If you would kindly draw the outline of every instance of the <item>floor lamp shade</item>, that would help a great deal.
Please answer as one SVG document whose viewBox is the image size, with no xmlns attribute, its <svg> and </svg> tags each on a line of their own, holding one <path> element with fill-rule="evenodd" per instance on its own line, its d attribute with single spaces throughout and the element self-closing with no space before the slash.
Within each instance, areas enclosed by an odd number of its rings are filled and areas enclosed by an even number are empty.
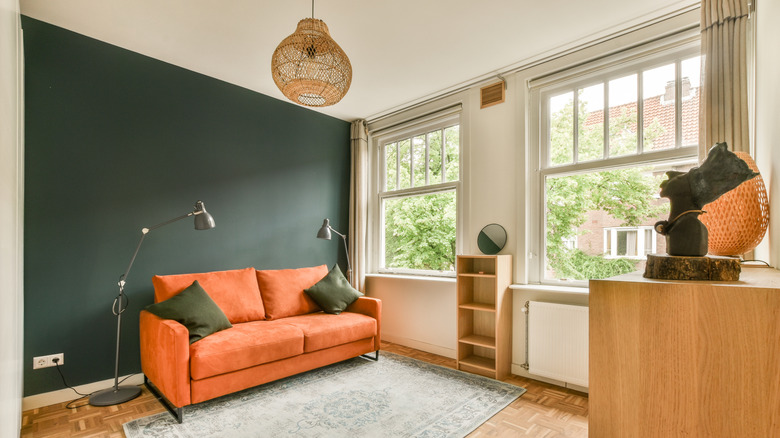
<svg viewBox="0 0 780 438">
<path fill-rule="evenodd" d="M 322 226 L 319 230 L 317 234 L 317 238 L 327 240 L 331 240 L 331 234 L 329 222 L 329 219 L 324 219 L 323 225 Z"/>
<path fill-rule="evenodd" d="M 194 223 L 196 230 L 204 230 L 211 229 L 215 227 L 215 222 L 213 218 L 206 210 L 204 205 L 202 201 L 197 201 L 195 205 L 195 211 L 193 212 L 195 216 Z M 195 213 L 199 211 L 201 213 Z"/>
<path fill-rule="evenodd" d="M 137 386 L 119 386 L 119 364 L 121 325 L 121 314 L 127 309 L 127 299 L 123 291 L 127 278 L 146 235 L 153 230 L 194 215 L 195 229 L 200 230 L 207 230 L 215 227 L 215 222 L 213 218 L 206 210 L 202 201 L 197 201 L 194 210 L 189 213 L 141 230 L 142 234 L 134 253 L 124 274 L 120 276 L 119 284 L 119 292 L 112 306 L 112 312 L 117 318 L 115 365 L 115 375 L 113 387 L 93 393 L 89 399 L 89 403 L 94 406 L 109 406 L 123 403 L 138 397 L 141 393 L 141 388 Z"/>
<path fill-rule="evenodd" d="M 346 241 L 347 235 L 340 233 L 331 227 L 329 223 L 329 219 L 325 218 L 323 223 L 317 234 L 317 238 L 327 240 L 331 240 L 331 232 L 335 233 L 341 237 L 344 243 L 346 258 L 347 256 L 347 266 L 346 277 L 348 281 L 351 281 L 351 264 L 349 256 L 348 246 Z"/>
</svg>

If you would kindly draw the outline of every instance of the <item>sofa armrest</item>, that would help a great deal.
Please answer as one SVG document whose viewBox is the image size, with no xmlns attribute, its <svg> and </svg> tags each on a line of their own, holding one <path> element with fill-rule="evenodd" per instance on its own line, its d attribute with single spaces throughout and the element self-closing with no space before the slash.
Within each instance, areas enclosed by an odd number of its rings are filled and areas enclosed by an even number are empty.
<svg viewBox="0 0 780 438">
<path fill-rule="evenodd" d="M 375 338 L 375 349 L 380 351 L 381 331 L 381 314 L 382 304 L 380 299 L 363 296 L 360 297 L 347 308 L 346 311 L 363 314 L 376 319 L 377 327 L 377 334 Z"/>
<path fill-rule="evenodd" d="M 191 404 L 190 389 L 190 377 L 189 334 L 187 328 L 173 320 L 162 319 L 147 311 L 141 311 L 139 319 L 140 333 L 141 367 L 144 374 L 171 403 L 177 407 L 181 407 Z"/>
</svg>

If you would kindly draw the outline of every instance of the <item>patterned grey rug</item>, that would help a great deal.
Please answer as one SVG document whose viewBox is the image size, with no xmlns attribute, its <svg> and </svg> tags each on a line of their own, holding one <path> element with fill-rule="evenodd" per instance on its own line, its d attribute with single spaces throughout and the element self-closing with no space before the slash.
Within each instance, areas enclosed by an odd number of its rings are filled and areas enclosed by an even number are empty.
<svg viewBox="0 0 780 438">
<path fill-rule="evenodd" d="M 524 388 L 382 351 L 379 362 L 357 358 L 184 408 L 184 423 L 179 425 L 167 411 L 123 424 L 125 433 L 129 438 L 163 437 L 167 438 L 280 437 L 464 437 L 524 393 Z"/>
</svg>

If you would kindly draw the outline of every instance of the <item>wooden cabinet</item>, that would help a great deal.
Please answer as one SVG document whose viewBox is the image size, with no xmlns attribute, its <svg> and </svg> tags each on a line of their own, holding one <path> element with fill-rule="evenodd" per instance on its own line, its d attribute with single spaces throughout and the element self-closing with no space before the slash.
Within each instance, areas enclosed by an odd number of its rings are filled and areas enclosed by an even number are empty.
<svg viewBox="0 0 780 438">
<path fill-rule="evenodd" d="M 509 287 L 511 283 L 511 255 L 476 255 L 472 256 L 460 255 L 457 259 L 457 337 L 457 369 L 467 371 L 498 379 L 505 379 L 511 372 L 511 336 L 512 296 Z"/>
<path fill-rule="evenodd" d="M 598 438 L 626 437 L 780 437 L 780 271 L 769 268 L 743 267 L 740 280 L 731 282 L 650 280 L 636 273 L 590 282 L 590 343 L 589 434 Z"/>
</svg>

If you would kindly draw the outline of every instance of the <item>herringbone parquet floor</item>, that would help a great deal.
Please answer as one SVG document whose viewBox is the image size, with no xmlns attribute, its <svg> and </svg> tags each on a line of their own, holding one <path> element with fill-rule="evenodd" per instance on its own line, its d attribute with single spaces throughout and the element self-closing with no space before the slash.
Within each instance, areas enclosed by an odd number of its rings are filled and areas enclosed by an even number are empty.
<svg viewBox="0 0 780 438">
<path fill-rule="evenodd" d="M 546 438 L 567 437 L 587 437 L 588 398 L 584 394 L 513 375 L 505 381 L 527 388 L 527 392 L 478 428 L 468 437 L 542 437 Z M 118 406 L 102 407 L 84 406 L 73 409 L 66 408 L 66 403 L 31 410 L 23 412 L 21 438 L 117 438 L 124 437 L 122 423 L 165 410 L 154 397 L 144 388 L 142 395 L 136 399 Z M 383 350 L 444 366 L 454 368 L 455 360 L 395 344 L 383 342 Z M 87 402 L 78 402 L 79 407 Z"/>
</svg>

